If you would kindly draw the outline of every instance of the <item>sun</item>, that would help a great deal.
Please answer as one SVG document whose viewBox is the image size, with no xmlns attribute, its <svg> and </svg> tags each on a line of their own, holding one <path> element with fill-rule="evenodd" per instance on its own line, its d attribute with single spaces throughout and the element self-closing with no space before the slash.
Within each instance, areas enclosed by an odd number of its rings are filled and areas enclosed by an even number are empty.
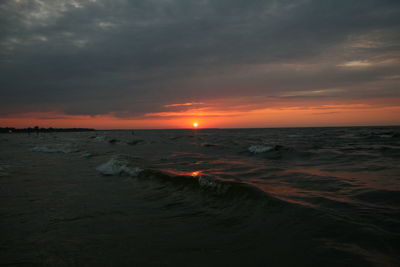
<svg viewBox="0 0 400 267">
<path fill-rule="evenodd" d="M 200 125 L 196 122 L 194 122 L 193 125 L 194 128 L 196 128 Z"/>
</svg>

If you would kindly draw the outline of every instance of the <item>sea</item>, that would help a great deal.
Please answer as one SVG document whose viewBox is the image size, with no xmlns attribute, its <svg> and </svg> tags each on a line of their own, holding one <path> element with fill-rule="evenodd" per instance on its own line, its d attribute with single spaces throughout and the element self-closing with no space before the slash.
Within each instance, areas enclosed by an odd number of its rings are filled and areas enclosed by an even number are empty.
<svg viewBox="0 0 400 267">
<path fill-rule="evenodd" d="M 400 266 L 400 127 L 331 127 L 325 128 L 203 129 L 157 130 L 125 130 L 70 133 L 4 134 L 0 136 L 0 195 L 2 202 L 0 210 L 0 262 L 3 266 Z"/>
</svg>

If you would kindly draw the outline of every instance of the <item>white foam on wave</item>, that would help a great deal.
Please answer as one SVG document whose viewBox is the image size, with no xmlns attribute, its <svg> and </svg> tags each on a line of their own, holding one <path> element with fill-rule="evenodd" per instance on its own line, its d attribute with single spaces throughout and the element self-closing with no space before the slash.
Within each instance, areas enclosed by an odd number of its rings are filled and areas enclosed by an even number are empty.
<svg viewBox="0 0 400 267">
<path fill-rule="evenodd" d="M 267 152 L 273 150 L 274 147 L 273 146 L 261 145 L 253 145 L 248 148 L 249 151 L 255 154 Z"/>
<path fill-rule="evenodd" d="M 96 170 L 103 174 L 104 175 L 115 175 L 126 174 L 132 176 L 137 176 L 143 169 L 131 165 L 135 158 L 129 156 L 123 155 L 117 155 L 112 157 L 109 161 L 97 167 Z"/>
<path fill-rule="evenodd" d="M 228 190 L 230 186 L 229 185 L 225 185 L 211 177 L 203 175 L 200 175 L 198 179 L 198 184 L 199 182 L 200 187 L 205 188 L 210 188 L 216 192 L 217 193 L 224 193 Z"/>
<path fill-rule="evenodd" d="M 99 142 L 103 142 L 107 141 L 108 137 L 106 136 L 96 136 L 92 139 L 95 141 Z"/>
<path fill-rule="evenodd" d="M 53 145 L 48 145 L 40 146 L 36 146 L 31 149 L 31 151 L 35 152 L 52 153 L 70 153 L 79 152 L 79 149 L 75 147 L 68 144 L 55 144 Z"/>
<path fill-rule="evenodd" d="M 200 185 L 200 186 L 209 187 L 216 187 L 217 183 L 215 180 L 209 177 L 202 175 L 200 175 L 198 179 L 198 181 Z"/>
</svg>

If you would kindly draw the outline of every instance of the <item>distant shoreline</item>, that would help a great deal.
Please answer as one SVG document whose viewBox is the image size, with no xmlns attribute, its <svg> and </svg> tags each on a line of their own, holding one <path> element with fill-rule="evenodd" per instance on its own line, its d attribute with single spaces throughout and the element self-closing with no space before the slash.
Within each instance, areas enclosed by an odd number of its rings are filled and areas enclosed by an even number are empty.
<svg viewBox="0 0 400 267">
<path fill-rule="evenodd" d="M 0 133 L 41 133 L 64 132 L 79 132 L 102 131 L 142 131 L 163 130 L 167 131 L 184 130 L 209 131 L 207 130 L 246 130 L 269 129 L 275 129 L 312 128 L 381 128 L 400 127 L 400 125 L 364 125 L 362 126 L 298 126 L 274 127 L 264 127 L 232 128 L 196 128 L 198 129 L 190 128 L 180 128 L 150 129 L 106 129 L 82 128 L 56 128 L 48 127 L 50 128 L 32 127 L 25 128 L 7 127 L 0 127 Z"/>
<path fill-rule="evenodd" d="M 79 132 L 96 131 L 95 129 L 85 128 L 45 128 L 35 127 L 23 128 L 5 127 L 1 127 L 0 129 L 0 133 L 41 133 L 60 132 Z"/>
</svg>

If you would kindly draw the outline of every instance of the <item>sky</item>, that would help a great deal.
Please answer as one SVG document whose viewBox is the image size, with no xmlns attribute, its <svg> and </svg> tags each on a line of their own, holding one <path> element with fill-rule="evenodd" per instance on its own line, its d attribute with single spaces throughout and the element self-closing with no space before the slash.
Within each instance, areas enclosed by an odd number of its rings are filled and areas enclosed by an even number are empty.
<svg viewBox="0 0 400 267">
<path fill-rule="evenodd" d="M 385 125 L 400 125 L 400 1 L 372 0 L 194 0 L 0 0 L 0 126 L 28 127 L 37 125 L 43 127 L 88 127 L 100 129 L 189 128 L 197 121 L 202 128 L 283 127 Z"/>
</svg>

